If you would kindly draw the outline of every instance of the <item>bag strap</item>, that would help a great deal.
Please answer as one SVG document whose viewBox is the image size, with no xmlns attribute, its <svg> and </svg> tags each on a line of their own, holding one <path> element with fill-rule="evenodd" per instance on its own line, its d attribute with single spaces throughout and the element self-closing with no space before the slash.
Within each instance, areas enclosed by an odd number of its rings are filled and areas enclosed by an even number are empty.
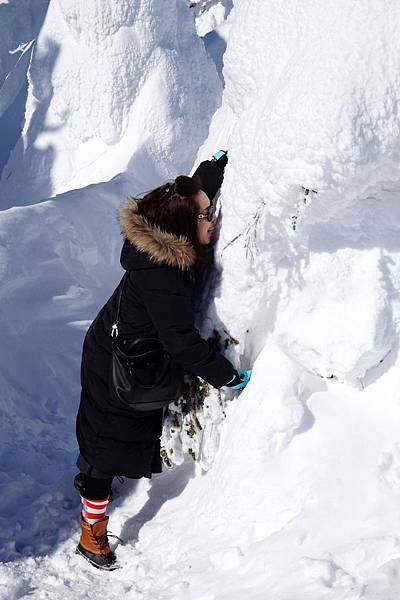
<svg viewBox="0 0 400 600">
<path fill-rule="evenodd" d="M 118 327 L 119 319 L 121 303 L 123 291 L 128 277 L 129 272 L 127 270 L 124 275 L 120 284 L 121 288 L 119 293 L 116 318 L 111 328 L 111 337 L 115 339 L 119 336 Z"/>
</svg>

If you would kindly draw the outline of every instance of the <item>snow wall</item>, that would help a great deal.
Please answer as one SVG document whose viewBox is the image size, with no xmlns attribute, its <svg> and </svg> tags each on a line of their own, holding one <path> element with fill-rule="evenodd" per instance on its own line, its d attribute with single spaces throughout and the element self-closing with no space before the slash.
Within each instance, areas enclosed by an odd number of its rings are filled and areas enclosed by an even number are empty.
<svg viewBox="0 0 400 600">
<path fill-rule="evenodd" d="M 199 531 L 211 530 L 210 538 L 223 537 L 227 545 L 214 559 L 220 569 L 235 573 L 231 593 L 264 599 L 261 588 L 278 598 L 353 598 L 364 597 L 381 598 L 397 586 L 389 572 L 392 558 L 398 556 L 398 537 L 392 538 L 393 522 L 398 523 L 398 499 L 399 379 L 398 362 L 400 260 L 399 135 L 400 46 L 395 32 L 400 20 L 400 8 L 396 2 L 328 2 L 268 2 L 243 0 L 235 4 L 224 65 L 225 88 L 221 107 L 214 116 L 207 141 L 198 154 L 204 158 L 214 147 L 228 147 L 230 159 L 221 194 L 222 226 L 217 251 L 222 273 L 209 323 L 219 321 L 240 343 L 234 355 L 244 369 L 254 366 L 252 381 L 230 413 L 217 459 L 202 488 L 203 496 L 197 504 Z M 246 572 L 254 577 L 252 586 L 245 579 Z"/>
<path fill-rule="evenodd" d="M 396 3 L 384 2 L 385 10 L 370 3 L 355 2 L 350 9 L 342 2 L 322 7 L 316 2 L 279 4 L 243 1 L 238 4 L 224 61 L 226 86 L 222 105 L 214 117 L 202 155 L 217 145 L 230 146 L 230 161 L 223 189 L 223 228 L 218 250 L 224 268 L 221 291 L 216 301 L 216 311 L 240 340 L 248 361 L 253 362 L 270 334 L 282 344 L 286 352 L 311 372 L 354 384 L 396 348 L 398 307 L 395 291 L 398 285 L 397 250 L 399 135 L 398 103 L 400 46 L 394 32 L 400 13 Z"/>
</svg>

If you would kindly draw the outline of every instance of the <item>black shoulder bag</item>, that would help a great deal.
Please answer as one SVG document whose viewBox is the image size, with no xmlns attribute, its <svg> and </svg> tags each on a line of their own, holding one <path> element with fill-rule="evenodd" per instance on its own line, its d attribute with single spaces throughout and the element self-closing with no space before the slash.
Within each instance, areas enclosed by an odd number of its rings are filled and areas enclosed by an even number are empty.
<svg viewBox="0 0 400 600">
<path fill-rule="evenodd" d="M 128 274 L 127 272 L 122 283 L 118 301 L 116 318 L 111 328 L 112 357 L 110 391 L 114 400 L 118 405 L 139 411 L 150 411 L 164 407 L 175 400 L 181 395 L 183 388 L 183 367 L 174 361 L 169 353 L 165 350 L 161 341 L 157 338 L 139 338 L 132 341 L 119 334 L 118 327 L 122 295 Z"/>
</svg>

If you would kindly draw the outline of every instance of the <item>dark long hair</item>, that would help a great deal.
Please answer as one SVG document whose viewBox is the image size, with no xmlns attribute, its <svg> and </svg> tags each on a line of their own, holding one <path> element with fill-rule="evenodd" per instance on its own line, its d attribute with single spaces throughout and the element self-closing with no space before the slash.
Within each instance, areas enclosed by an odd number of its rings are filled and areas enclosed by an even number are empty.
<svg viewBox="0 0 400 600">
<path fill-rule="evenodd" d="M 138 206 L 138 213 L 150 224 L 158 227 L 162 230 L 188 239 L 195 249 L 198 261 L 202 262 L 203 249 L 198 239 L 197 228 L 199 207 L 197 203 L 196 196 L 201 189 L 201 179 L 197 176 L 191 177 L 180 175 L 172 182 L 156 188 L 146 194 L 141 198 L 137 198 Z"/>
</svg>

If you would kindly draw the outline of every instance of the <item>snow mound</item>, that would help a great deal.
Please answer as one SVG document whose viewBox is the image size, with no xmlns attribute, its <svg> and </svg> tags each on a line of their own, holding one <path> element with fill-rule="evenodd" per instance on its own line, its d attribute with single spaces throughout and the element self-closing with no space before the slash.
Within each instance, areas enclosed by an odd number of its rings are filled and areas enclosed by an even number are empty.
<svg viewBox="0 0 400 600">
<path fill-rule="evenodd" d="M 0 473 L 3 503 L 0 513 L 1 533 L 0 556 L 9 558 L 32 549 L 32 539 L 38 533 L 42 550 L 49 549 L 56 540 L 60 541 L 67 534 L 58 531 L 58 525 L 46 526 L 50 513 L 58 503 L 66 509 L 73 507 L 70 476 L 76 457 L 76 443 L 74 439 L 75 418 L 80 394 L 79 368 L 82 343 L 87 328 L 100 307 L 111 293 L 122 273 L 118 267 L 121 239 L 116 216 L 120 202 L 141 184 L 125 175 L 105 184 L 99 184 L 32 206 L 14 208 L 0 212 L 0 284 L 2 343 L 0 352 L 3 419 L 0 428 L 0 437 L 3 443 L 0 459 Z M 54 497 L 49 491 L 56 484 L 58 491 Z"/>
<path fill-rule="evenodd" d="M 400 21 L 400 8 L 389 1 L 383 8 L 359 3 L 350 6 L 344 1 L 321 6 L 314 2 L 276 4 L 244 1 L 235 7 L 228 48 L 224 56 L 225 87 L 222 105 L 213 118 L 208 139 L 198 155 L 203 158 L 213 146 L 228 147 L 230 159 L 222 191 L 223 220 L 222 233 L 218 248 L 223 270 L 221 290 L 215 302 L 215 313 L 241 344 L 237 353 L 244 356 L 244 367 L 252 363 L 271 334 L 287 353 L 311 372 L 362 387 L 368 371 L 377 367 L 392 351 L 397 356 L 399 312 L 400 228 L 398 168 L 399 149 L 398 94 L 400 87 L 400 39 L 394 35 L 394 24 Z"/>
<path fill-rule="evenodd" d="M 144 167 L 151 163 L 150 171 L 160 178 L 166 178 L 179 169 L 184 171 L 190 169 L 196 151 L 205 138 L 210 118 L 220 102 L 221 85 L 215 68 L 195 30 L 193 17 L 186 2 L 177 0 L 164 5 L 146 0 L 94 2 L 83 4 L 78 0 L 52 0 L 34 50 L 29 76 L 30 83 L 24 130 L 3 173 L 2 190 L 2 206 L 28 204 L 74 188 L 109 179 L 121 171 L 132 169 L 132 157 L 136 165 L 140 159 Z"/>
</svg>

